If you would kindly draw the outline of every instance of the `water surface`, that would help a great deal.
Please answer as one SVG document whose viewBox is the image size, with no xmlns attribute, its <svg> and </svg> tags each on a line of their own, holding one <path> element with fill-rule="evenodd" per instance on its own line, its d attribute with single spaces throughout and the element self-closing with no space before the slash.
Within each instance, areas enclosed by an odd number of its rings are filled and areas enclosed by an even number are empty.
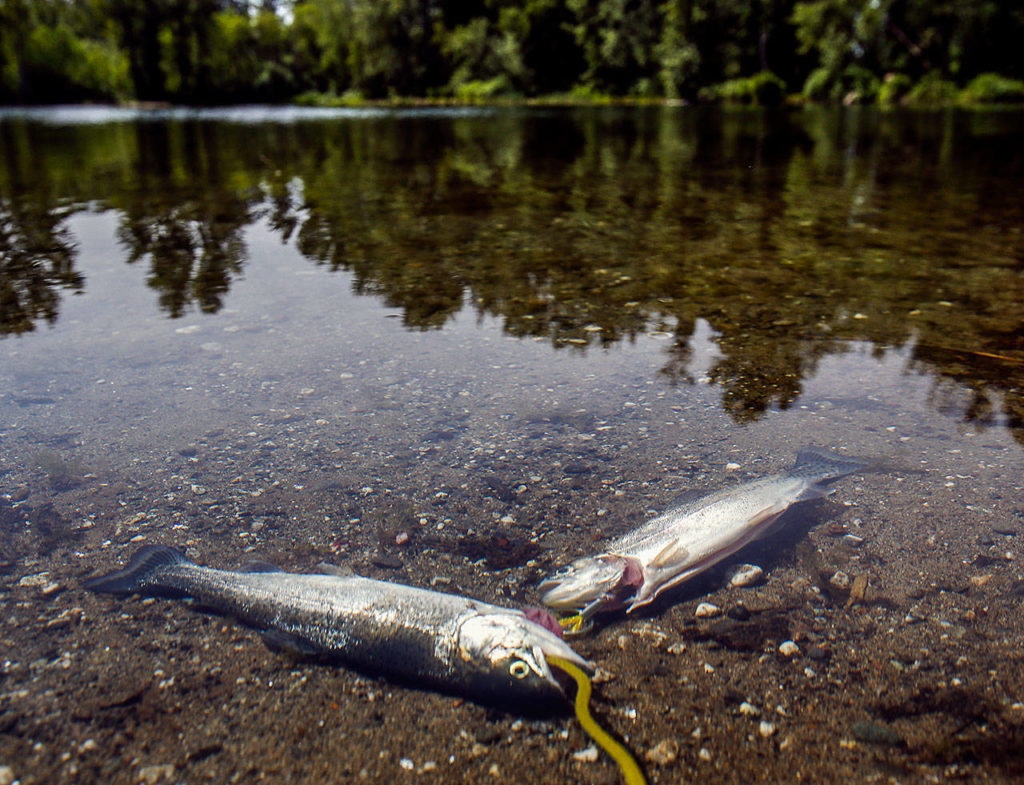
<svg viewBox="0 0 1024 785">
<path fill-rule="evenodd" d="M 892 625 L 934 587 L 976 579 L 1010 603 L 1018 586 L 1024 429 L 1024 169 L 1021 113 L 913 113 L 812 109 L 775 113 L 706 111 L 684 108 L 298 112 L 267 109 L 155 113 L 67 109 L 0 113 L 0 558 L 10 585 L 43 572 L 64 580 L 122 558 L 140 541 L 175 542 L 208 561 L 231 561 L 252 550 L 299 569 L 328 558 L 383 577 L 446 586 L 497 601 L 528 603 L 541 572 L 644 519 L 681 492 L 780 469 L 807 443 L 885 459 L 896 469 L 852 482 L 781 547 L 754 554 L 775 570 L 768 586 L 826 581 L 834 570 L 865 574 L 895 605 Z M 826 532 L 826 522 L 869 543 L 851 554 Z M 935 619 L 953 624 L 949 608 L 935 606 Z M 3 749 L 32 750 L 24 738 Z M 9 651 L 13 674 L 25 659 Z M 395 544 L 404 531 L 417 548 Z"/>
</svg>

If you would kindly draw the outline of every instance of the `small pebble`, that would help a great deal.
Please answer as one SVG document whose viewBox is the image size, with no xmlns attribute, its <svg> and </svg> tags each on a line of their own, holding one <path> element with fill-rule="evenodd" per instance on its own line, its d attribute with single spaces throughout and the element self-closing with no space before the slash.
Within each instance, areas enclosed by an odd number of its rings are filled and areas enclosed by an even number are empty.
<svg viewBox="0 0 1024 785">
<path fill-rule="evenodd" d="M 712 760 L 712 755 L 710 751 L 706 748 L 702 747 L 699 751 L 698 756 L 702 761 L 709 762 Z"/>
<path fill-rule="evenodd" d="M 670 654 L 677 655 L 683 654 L 687 648 L 685 642 L 677 642 L 672 644 L 668 647 L 666 651 Z"/>
<path fill-rule="evenodd" d="M 776 725 L 768 721 L 761 721 L 759 725 L 759 734 L 764 738 L 769 738 L 775 734 L 776 730 Z"/>
<path fill-rule="evenodd" d="M 851 584 L 851 578 L 844 572 L 840 571 L 836 571 L 829 580 L 829 583 L 835 588 L 842 590 L 848 590 Z"/>
<path fill-rule="evenodd" d="M 0 766 L 0 785 L 13 785 L 16 779 L 13 769 L 9 766 L 3 765 L 5 766 Z"/>
<path fill-rule="evenodd" d="M 732 566 L 726 573 L 727 578 L 730 585 L 736 587 L 749 587 L 757 585 L 764 581 L 764 572 L 762 568 L 756 565 L 746 564 L 741 564 Z"/>
<path fill-rule="evenodd" d="M 855 739 L 867 743 L 888 746 L 899 746 L 903 744 L 903 739 L 893 730 L 887 726 L 869 722 L 859 722 L 852 725 L 851 730 Z"/>
<path fill-rule="evenodd" d="M 596 762 L 599 757 L 597 746 L 591 745 L 584 749 L 573 753 L 572 755 L 573 759 L 581 762 L 592 763 Z"/>
<path fill-rule="evenodd" d="M 739 707 L 739 712 L 746 716 L 757 716 L 760 714 L 760 710 L 752 704 L 744 700 Z"/>
<path fill-rule="evenodd" d="M 665 739 L 647 751 L 645 756 L 647 760 L 656 765 L 663 766 L 667 765 L 675 761 L 678 757 L 679 747 L 678 743 L 672 739 Z"/>
<path fill-rule="evenodd" d="M 718 617 L 721 613 L 721 608 L 710 603 L 702 602 L 695 608 L 695 617 L 707 619 Z"/>
<path fill-rule="evenodd" d="M 152 765 L 141 768 L 138 773 L 137 780 L 145 785 L 156 785 L 162 782 L 169 781 L 174 777 L 175 767 L 171 764 L 163 764 L 159 765 Z"/>
<path fill-rule="evenodd" d="M 785 656 L 790 657 L 794 656 L 800 652 L 799 646 L 793 640 L 786 640 L 779 647 L 779 652 Z"/>
<path fill-rule="evenodd" d="M 18 581 L 17 586 L 22 587 L 41 587 L 50 583 L 49 576 L 49 572 L 43 572 L 35 574 L 27 575 L 23 577 Z"/>
<path fill-rule="evenodd" d="M 746 621 L 750 619 L 751 615 L 750 611 L 741 603 L 738 603 L 728 609 L 727 615 L 731 618 L 738 621 Z"/>
<path fill-rule="evenodd" d="M 831 655 L 829 651 L 820 645 L 814 644 L 808 647 L 807 656 L 812 659 L 820 662 L 829 660 Z"/>
<path fill-rule="evenodd" d="M 742 467 L 739 463 L 731 462 L 727 463 L 725 467 L 726 471 L 736 471 Z"/>
<path fill-rule="evenodd" d="M 847 545 L 853 547 L 858 547 L 863 544 L 865 538 L 852 534 L 847 534 L 843 536 L 842 541 Z"/>
<path fill-rule="evenodd" d="M 400 546 L 408 543 L 409 539 L 409 534 L 404 531 L 400 531 L 395 537 L 395 543 Z"/>
<path fill-rule="evenodd" d="M 408 758 L 402 758 L 399 762 L 400 767 L 405 770 L 414 770 L 415 766 L 414 762 Z"/>
</svg>

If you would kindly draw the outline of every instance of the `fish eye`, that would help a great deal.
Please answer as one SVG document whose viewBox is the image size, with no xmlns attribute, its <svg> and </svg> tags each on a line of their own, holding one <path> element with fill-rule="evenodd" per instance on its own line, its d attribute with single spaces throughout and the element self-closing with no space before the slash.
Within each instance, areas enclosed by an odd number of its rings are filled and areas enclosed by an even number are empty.
<svg viewBox="0 0 1024 785">
<path fill-rule="evenodd" d="M 529 674 L 531 669 L 528 663 L 522 660 L 514 660 L 509 667 L 509 671 L 512 676 L 517 679 L 523 679 Z"/>
</svg>

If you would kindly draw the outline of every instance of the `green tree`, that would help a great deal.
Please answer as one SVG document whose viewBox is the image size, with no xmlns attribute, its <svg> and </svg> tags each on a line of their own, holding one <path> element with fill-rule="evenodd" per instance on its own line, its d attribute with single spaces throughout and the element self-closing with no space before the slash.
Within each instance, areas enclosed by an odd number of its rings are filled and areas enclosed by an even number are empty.
<svg viewBox="0 0 1024 785">
<path fill-rule="evenodd" d="M 567 5 L 574 15 L 574 34 L 583 54 L 586 69 L 582 80 L 587 86 L 616 95 L 649 95 L 657 93 L 658 64 L 654 55 L 659 36 L 660 19 L 657 5 L 639 0 L 566 0 Z"/>
</svg>

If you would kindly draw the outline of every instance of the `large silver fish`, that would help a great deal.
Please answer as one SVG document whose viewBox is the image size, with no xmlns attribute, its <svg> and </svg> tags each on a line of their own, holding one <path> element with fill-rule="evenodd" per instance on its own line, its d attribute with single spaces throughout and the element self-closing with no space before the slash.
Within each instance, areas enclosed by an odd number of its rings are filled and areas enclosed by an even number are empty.
<svg viewBox="0 0 1024 785">
<path fill-rule="evenodd" d="M 197 565 L 173 548 L 147 545 L 135 553 L 126 569 L 87 580 L 84 587 L 95 592 L 193 598 L 205 607 L 233 617 L 262 631 L 272 646 L 341 663 L 367 673 L 388 677 L 415 686 L 425 686 L 466 696 L 490 704 L 540 709 L 564 705 L 564 695 L 544 656 L 559 656 L 591 672 L 594 668 L 551 631 L 528 619 L 524 613 L 454 595 L 350 575 L 285 573 L 264 565 L 258 571 L 232 572 Z"/>
<path fill-rule="evenodd" d="M 793 504 L 828 495 L 827 482 L 870 467 L 864 461 L 809 447 L 798 454 L 794 467 L 785 473 L 767 476 L 712 492 L 694 500 L 679 502 L 636 529 L 610 542 L 599 554 L 577 559 L 540 583 L 543 604 L 562 612 L 577 612 L 584 623 L 597 613 L 625 608 L 627 614 L 646 605 L 667 590 L 699 574 L 765 533 L 776 519 Z"/>
</svg>

